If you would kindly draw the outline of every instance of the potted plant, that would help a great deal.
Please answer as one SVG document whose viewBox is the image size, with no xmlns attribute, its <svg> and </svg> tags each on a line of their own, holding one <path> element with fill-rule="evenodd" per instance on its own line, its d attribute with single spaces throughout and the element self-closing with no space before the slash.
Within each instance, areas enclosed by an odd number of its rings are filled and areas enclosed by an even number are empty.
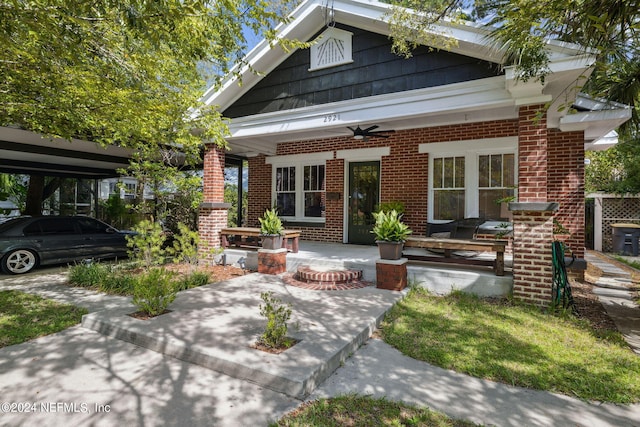
<svg viewBox="0 0 640 427">
<path fill-rule="evenodd" d="M 282 237 L 284 228 L 280 219 L 277 214 L 277 208 L 273 208 L 265 211 L 264 215 L 259 220 L 261 226 L 260 231 L 262 243 L 262 247 L 265 249 L 280 249 L 282 246 Z"/>
<path fill-rule="evenodd" d="M 386 212 L 382 210 L 373 214 L 376 220 L 372 232 L 375 236 L 380 252 L 381 259 L 389 259 L 393 260 L 401 258 L 404 242 L 408 236 L 412 232 L 407 225 L 402 222 L 397 211 L 393 210 Z"/>
</svg>

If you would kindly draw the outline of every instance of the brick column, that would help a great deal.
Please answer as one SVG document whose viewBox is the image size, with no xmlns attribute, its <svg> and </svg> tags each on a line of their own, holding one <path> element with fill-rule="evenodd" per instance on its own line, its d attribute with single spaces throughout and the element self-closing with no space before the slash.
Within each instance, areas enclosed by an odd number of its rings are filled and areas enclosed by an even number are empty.
<svg viewBox="0 0 640 427">
<path fill-rule="evenodd" d="M 514 299 L 542 307 L 548 307 L 552 301 L 552 283 L 553 279 L 552 266 L 553 216 L 558 207 L 558 203 L 537 203 L 510 203 L 509 208 L 513 213 L 514 229 L 513 252 L 513 295 Z"/>
<path fill-rule="evenodd" d="M 198 228 L 199 236 L 200 240 L 199 257 L 205 260 L 213 260 L 211 249 L 220 247 L 220 230 L 227 226 L 228 211 L 230 204 L 224 202 L 224 172 L 225 156 L 224 151 L 218 148 L 214 145 L 207 145 L 204 157 L 204 165 L 203 192 L 204 200 L 199 209 Z"/>
<path fill-rule="evenodd" d="M 548 191 L 548 135 L 546 115 L 544 105 L 522 106 L 519 111 L 518 130 L 518 203 L 510 203 L 509 208 L 513 213 L 514 234 L 513 239 L 513 293 L 514 299 L 546 308 L 551 303 L 552 273 L 553 214 L 558 208 L 557 203 L 547 203 Z"/>
<path fill-rule="evenodd" d="M 548 138 L 546 114 L 541 114 L 545 106 L 531 106 L 521 107 L 519 112 L 518 133 L 518 202 L 547 202 L 547 197 L 548 152 L 547 142 Z"/>
</svg>

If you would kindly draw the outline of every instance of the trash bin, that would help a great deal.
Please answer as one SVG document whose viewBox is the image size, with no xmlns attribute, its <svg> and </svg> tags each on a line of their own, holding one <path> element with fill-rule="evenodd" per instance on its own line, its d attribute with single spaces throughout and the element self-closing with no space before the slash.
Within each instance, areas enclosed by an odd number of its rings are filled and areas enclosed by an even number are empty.
<svg viewBox="0 0 640 427">
<path fill-rule="evenodd" d="M 640 225 L 625 223 L 611 224 L 613 231 L 613 242 L 612 249 L 614 253 L 619 253 L 625 255 L 639 256 Z"/>
</svg>

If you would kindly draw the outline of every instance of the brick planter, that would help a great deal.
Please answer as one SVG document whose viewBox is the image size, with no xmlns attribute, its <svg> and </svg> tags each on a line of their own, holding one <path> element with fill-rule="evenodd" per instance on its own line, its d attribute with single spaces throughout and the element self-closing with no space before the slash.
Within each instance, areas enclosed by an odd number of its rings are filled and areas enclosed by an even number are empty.
<svg viewBox="0 0 640 427">
<path fill-rule="evenodd" d="M 286 272 L 286 259 L 287 249 L 284 248 L 272 250 L 268 249 L 258 249 L 258 271 L 259 273 L 275 275 Z"/>
<path fill-rule="evenodd" d="M 402 291 L 407 285 L 407 265 L 408 259 L 404 258 L 397 260 L 386 260 L 380 259 L 376 261 L 376 287 L 380 289 L 384 289 L 396 291 Z"/>
</svg>

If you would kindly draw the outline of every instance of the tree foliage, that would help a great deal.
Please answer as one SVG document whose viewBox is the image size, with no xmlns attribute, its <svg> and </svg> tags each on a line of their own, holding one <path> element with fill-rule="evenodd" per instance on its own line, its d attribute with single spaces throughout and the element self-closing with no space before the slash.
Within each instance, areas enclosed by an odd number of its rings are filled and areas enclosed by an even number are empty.
<svg viewBox="0 0 640 427">
<path fill-rule="evenodd" d="M 90 140 L 105 145 L 114 144 L 133 148 L 137 154 L 131 174 L 167 176 L 160 164 L 173 169 L 199 160 L 203 140 L 225 147 L 226 124 L 214 107 L 207 107 L 199 101 L 205 89 L 218 82 L 236 66 L 242 64 L 246 45 L 245 35 L 251 32 L 283 45 L 296 45 L 295 41 L 276 40 L 274 24 L 280 22 L 295 2 L 288 0 L 266 2 L 259 0 L 116 0 L 0 0 L 0 126 L 16 126 L 47 135 Z M 42 208 L 31 199 L 29 211 L 35 214 Z"/>
<path fill-rule="evenodd" d="M 592 74 L 586 82 L 582 79 L 574 82 L 575 87 L 595 98 L 620 102 L 632 107 L 632 119 L 619 129 L 621 144 L 612 154 L 619 156 L 615 159 L 622 167 L 618 177 L 606 185 L 593 175 L 598 171 L 592 169 L 590 178 L 595 186 L 604 186 L 622 191 L 640 192 L 639 170 L 640 154 L 640 0 L 548 0 L 542 1 L 520 0 L 389 0 L 394 5 L 409 7 L 420 12 L 417 18 L 410 18 L 405 14 L 392 16 L 392 31 L 405 21 L 409 23 L 409 28 L 416 27 L 421 31 L 393 31 L 394 44 L 401 47 L 395 50 L 404 53 L 403 49 L 409 49 L 417 43 L 426 43 L 441 47 L 442 43 L 435 45 L 428 34 L 435 24 L 444 20 L 454 21 L 464 18 L 491 25 L 493 29 L 491 38 L 495 47 L 505 52 L 504 65 L 514 65 L 519 78 L 524 80 L 545 78 L 549 71 L 550 52 L 547 48 L 549 40 L 574 43 L 597 58 Z M 607 155 L 595 155 L 594 166 Z M 411 37 L 409 43 L 398 39 L 405 39 Z"/>
<path fill-rule="evenodd" d="M 15 125 L 44 134 L 79 138 L 137 148 L 143 146 L 156 150 L 167 144 L 174 144 L 187 153 L 197 155 L 197 147 L 203 138 L 224 145 L 224 124 L 213 108 L 207 108 L 198 102 L 206 86 L 228 72 L 232 66 L 240 62 L 246 45 L 244 33 L 246 27 L 273 39 L 272 23 L 277 22 L 287 1 L 268 3 L 255 0 L 229 1 L 194 0 L 126 0 L 120 1 L 48 0 L 1 0 L 0 5 L 0 73 L 3 77 L 0 83 L 3 102 L 0 106 L 0 125 Z M 189 114 L 197 109 L 199 115 Z"/>
</svg>

